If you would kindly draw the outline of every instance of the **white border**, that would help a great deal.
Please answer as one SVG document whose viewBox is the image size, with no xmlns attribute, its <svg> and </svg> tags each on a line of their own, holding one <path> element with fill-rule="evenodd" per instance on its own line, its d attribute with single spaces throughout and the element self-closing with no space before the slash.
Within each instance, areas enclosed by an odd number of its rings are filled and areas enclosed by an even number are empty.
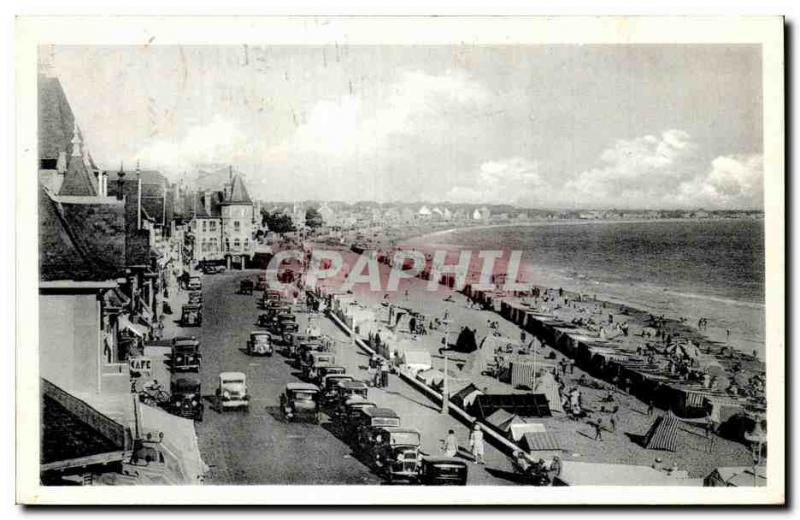
<svg viewBox="0 0 800 520">
<path fill-rule="evenodd" d="M 18 19 L 16 36 L 17 144 L 16 148 L 17 276 L 17 500 L 24 503 L 53 504 L 462 504 L 619 504 L 679 503 L 683 504 L 778 503 L 784 500 L 784 308 L 784 202 L 783 27 L 779 17 L 736 18 L 562 17 L 398 17 L 306 17 L 302 18 L 252 17 L 112 17 L 98 18 L 70 17 L 34 17 Z M 371 486 L 312 486 L 97 487 L 57 488 L 38 486 L 38 363 L 37 266 L 36 179 L 36 47 L 41 44 L 145 44 L 154 37 L 153 44 L 273 44 L 296 45 L 329 43 L 352 44 L 463 44 L 688 43 L 761 43 L 763 47 L 763 70 L 766 239 L 767 378 L 769 439 L 768 487 L 727 489 L 634 487 L 531 488 L 513 487 L 426 488 Z"/>
</svg>

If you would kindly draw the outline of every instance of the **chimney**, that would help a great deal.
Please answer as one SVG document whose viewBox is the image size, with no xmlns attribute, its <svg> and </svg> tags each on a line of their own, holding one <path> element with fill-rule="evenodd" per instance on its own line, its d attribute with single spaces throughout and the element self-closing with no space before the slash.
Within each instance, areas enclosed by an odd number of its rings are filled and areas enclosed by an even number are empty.
<svg viewBox="0 0 800 520">
<path fill-rule="evenodd" d="M 212 193 L 210 190 L 206 190 L 204 194 L 204 205 L 206 213 L 209 215 L 211 214 L 211 199 Z"/>
<path fill-rule="evenodd" d="M 118 174 L 118 178 L 117 185 L 118 183 L 117 200 L 124 200 L 124 178 L 126 174 L 124 170 L 123 164 L 121 161 L 120 168 Z"/>
</svg>

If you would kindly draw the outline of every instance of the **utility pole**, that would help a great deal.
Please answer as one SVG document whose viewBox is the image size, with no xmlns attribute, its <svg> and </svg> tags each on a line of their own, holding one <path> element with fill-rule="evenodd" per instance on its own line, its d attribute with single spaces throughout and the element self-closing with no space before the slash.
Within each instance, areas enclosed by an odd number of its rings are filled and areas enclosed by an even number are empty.
<svg viewBox="0 0 800 520">
<path fill-rule="evenodd" d="M 444 356 L 444 374 L 442 396 L 442 403 L 441 414 L 449 414 L 449 406 L 448 383 L 448 357 L 446 353 Z"/>
</svg>

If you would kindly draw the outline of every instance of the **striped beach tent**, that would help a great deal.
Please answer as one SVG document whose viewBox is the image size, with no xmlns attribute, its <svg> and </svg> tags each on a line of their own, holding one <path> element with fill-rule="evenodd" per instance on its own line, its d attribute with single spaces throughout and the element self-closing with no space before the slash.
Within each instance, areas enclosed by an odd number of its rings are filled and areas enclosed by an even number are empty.
<svg viewBox="0 0 800 520">
<path fill-rule="evenodd" d="M 656 418 L 644 438 L 643 444 L 646 449 L 652 449 L 672 451 L 676 451 L 678 443 L 678 431 L 679 419 L 669 411 L 666 415 Z"/>
</svg>

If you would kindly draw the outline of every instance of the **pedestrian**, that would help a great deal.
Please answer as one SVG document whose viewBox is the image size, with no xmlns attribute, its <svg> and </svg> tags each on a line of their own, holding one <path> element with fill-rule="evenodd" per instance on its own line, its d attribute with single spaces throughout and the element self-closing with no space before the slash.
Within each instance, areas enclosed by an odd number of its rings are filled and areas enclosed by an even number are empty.
<svg viewBox="0 0 800 520">
<path fill-rule="evenodd" d="M 616 431 L 616 417 L 613 413 L 610 417 L 610 421 L 611 431 L 614 432 Z"/>
<path fill-rule="evenodd" d="M 595 431 L 595 435 L 594 440 L 602 440 L 602 419 L 598 418 L 596 422 L 594 424 Z"/>
<path fill-rule="evenodd" d="M 388 363 L 384 360 L 382 360 L 380 368 L 381 382 L 381 387 L 388 387 L 389 377 L 389 367 Z"/>
<path fill-rule="evenodd" d="M 454 430 L 450 429 L 447 436 L 445 440 L 445 450 L 444 454 L 449 457 L 453 457 L 457 454 L 458 448 L 458 443 L 455 434 Z"/>
<path fill-rule="evenodd" d="M 573 375 L 574 373 L 575 367 L 575 363 L 574 359 L 570 359 L 569 363 L 570 371 L 570 375 Z"/>
<path fill-rule="evenodd" d="M 652 416 L 654 413 L 654 406 L 653 401 L 651 398 L 648 403 L 647 414 L 648 416 Z"/>
<path fill-rule="evenodd" d="M 483 459 L 484 455 L 484 440 L 483 433 L 479 424 L 476 422 L 470 435 L 469 441 L 472 454 L 474 458 L 474 462 L 477 464 L 485 464 Z"/>
</svg>

